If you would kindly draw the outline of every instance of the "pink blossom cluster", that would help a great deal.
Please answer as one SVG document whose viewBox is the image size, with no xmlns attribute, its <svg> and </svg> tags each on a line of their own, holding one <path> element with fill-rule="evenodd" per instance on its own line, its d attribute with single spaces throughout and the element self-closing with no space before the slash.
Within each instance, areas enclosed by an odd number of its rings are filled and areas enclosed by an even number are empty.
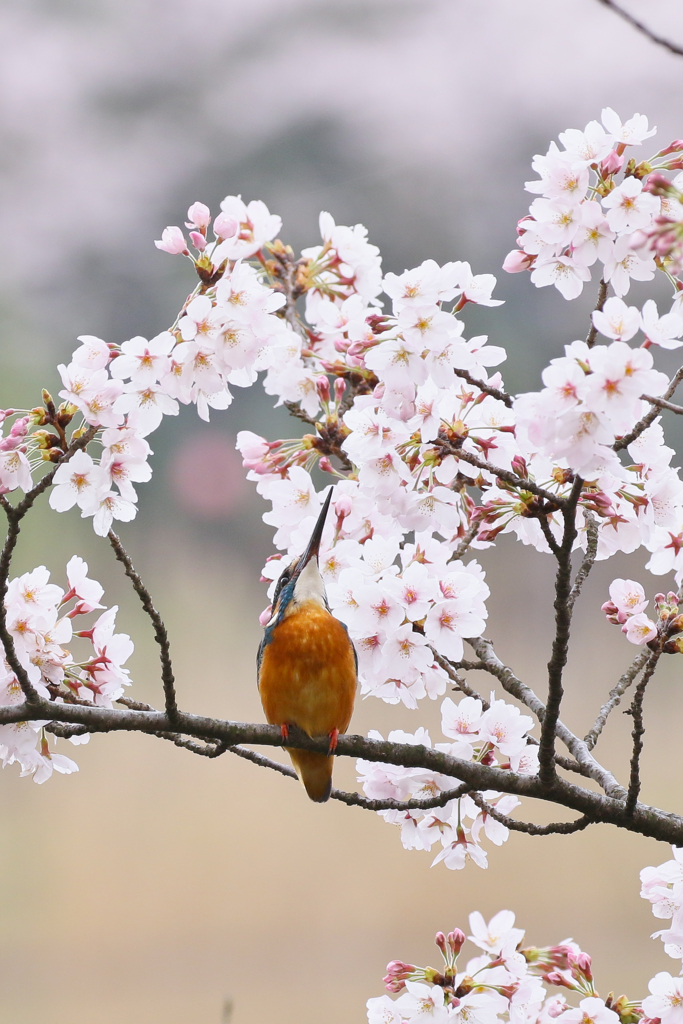
<svg viewBox="0 0 683 1024">
<path fill-rule="evenodd" d="M 676 984 L 680 989 L 681 978 L 666 986 L 655 979 L 650 983 L 653 994 L 642 1002 L 629 1000 L 626 996 L 601 998 L 595 988 L 591 958 L 569 938 L 554 947 L 523 947 L 524 931 L 515 926 L 515 916 L 510 910 L 499 911 L 487 924 L 479 911 L 469 915 L 470 936 L 457 927 L 447 934 L 438 931 L 434 939 L 444 961 L 438 968 L 418 966 L 394 960 L 387 966 L 386 987 L 396 998 L 385 995 L 369 999 L 366 1004 L 368 1024 L 494 1024 L 502 1021 L 518 1024 L 635 1024 L 639 1021 L 657 1018 L 665 1024 L 679 1024 L 671 993 Z M 467 939 L 478 949 L 476 955 L 462 964 L 457 963 Z M 546 985 L 563 991 L 549 993 Z M 569 1003 L 572 994 L 577 1005 Z"/>
<path fill-rule="evenodd" d="M 100 706 L 110 707 L 130 683 L 128 671 L 123 667 L 133 651 L 133 643 L 126 634 L 115 634 L 116 606 L 106 610 L 100 602 L 104 592 L 101 585 L 88 577 L 88 565 L 78 556 L 73 556 L 66 566 L 67 590 L 50 582 L 50 572 L 43 565 L 10 581 L 5 600 L 7 627 L 13 640 L 16 656 L 37 693 L 44 699 L 62 701 L 67 693 Z M 42 783 L 56 771 L 67 774 L 78 770 L 77 765 L 67 757 L 49 749 L 46 731 L 49 720 L 0 725 L 0 755 L 4 767 L 15 762 L 21 764 L 22 776 L 31 775 L 36 783 Z M 0 706 L 20 705 L 25 698 L 20 684 L 3 653 L 0 657 Z M 74 620 L 98 610 L 103 611 L 90 626 L 74 631 Z M 77 638 L 86 640 L 77 662 L 67 645 Z M 88 736 L 73 736 L 72 743 L 87 743 Z"/>
<path fill-rule="evenodd" d="M 655 932 L 652 937 L 661 939 L 666 953 L 674 959 L 683 960 L 683 849 L 672 847 L 673 859 L 655 867 L 646 867 L 640 872 L 641 888 L 641 896 L 651 903 L 655 918 L 672 921 L 668 928 Z"/>
<path fill-rule="evenodd" d="M 486 709 L 480 699 L 465 695 L 457 704 L 448 696 L 441 704 L 441 729 L 448 741 L 436 743 L 434 749 L 464 760 L 492 765 L 524 775 L 534 775 L 538 769 L 537 747 L 528 735 L 534 720 L 520 713 L 519 708 L 497 699 L 494 692 Z M 457 797 L 440 807 L 428 810 L 413 809 L 379 811 L 380 815 L 389 823 L 399 827 L 404 849 L 431 850 L 437 843 L 442 847 L 431 864 L 443 863 L 451 870 L 461 870 L 470 861 L 482 868 L 488 867 L 487 854 L 480 843 L 484 837 L 498 847 L 508 839 L 509 829 L 467 796 Z M 425 770 L 358 760 L 357 767 L 365 795 L 370 799 L 389 799 L 401 801 L 428 799 L 453 789 L 454 778 Z M 503 815 L 508 814 L 521 803 L 515 796 L 491 791 L 481 794 L 487 805 Z M 432 749 L 432 742 L 428 732 L 422 727 L 412 734 L 397 730 L 389 733 L 388 741 L 422 745 Z M 369 738 L 383 739 L 379 733 L 372 731 Z"/>
<path fill-rule="evenodd" d="M 591 280 L 591 267 L 602 263 L 600 276 L 611 285 L 617 297 L 628 293 L 631 280 L 648 281 L 654 277 L 656 266 L 654 254 L 645 243 L 662 211 L 661 199 L 648 188 L 648 175 L 681 166 L 677 152 L 673 160 L 669 159 L 670 148 L 640 162 L 625 157 L 627 148 L 638 146 L 657 132 L 650 130 L 646 116 L 637 114 L 624 123 L 610 107 L 602 111 L 601 122 L 591 121 L 584 130 L 570 129 L 558 135 L 562 150 L 553 141 L 545 156 L 537 155 L 532 165 L 540 178 L 526 183 L 527 191 L 537 195 L 530 207 L 529 214 L 518 223 L 518 248 L 508 255 L 503 267 L 511 273 L 530 269 L 532 282 L 538 287 L 554 285 L 566 299 L 573 299 L 582 293 L 584 283 Z"/>
</svg>

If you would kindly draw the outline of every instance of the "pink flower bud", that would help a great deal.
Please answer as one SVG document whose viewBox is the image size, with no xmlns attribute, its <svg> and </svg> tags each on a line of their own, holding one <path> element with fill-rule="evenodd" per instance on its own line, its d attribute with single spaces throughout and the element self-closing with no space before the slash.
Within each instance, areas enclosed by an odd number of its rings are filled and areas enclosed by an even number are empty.
<svg viewBox="0 0 683 1024">
<path fill-rule="evenodd" d="M 649 245 L 651 241 L 651 235 L 641 229 L 637 229 L 630 237 L 630 245 L 635 251 Z"/>
<path fill-rule="evenodd" d="M 556 967 L 562 969 L 567 969 L 570 963 L 570 958 L 574 955 L 574 951 L 571 946 L 565 945 L 558 945 L 549 948 L 550 962 Z"/>
<path fill-rule="evenodd" d="M 624 162 L 624 158 L 623 154 L 619 154 L 616 150 L 612 150 L 605 158 L 600 165 L 600 174 L 604 178 L 610 175 L 617 174 L 622 169 Z"/>
<path fill-rule="evenodd" d="M 395 993 L 401 991 L 405 986 L 405 980 L 411 976 L 416 971 L 416 967 L 405 963 L 401 961 L 392 961 L 387 966 L 387 975 L 382 979 L 388 991 Z"/>
<path fill-rule="evenodd" d="M 346 381 L 343 378 L 337 377 L 334 382 L 334 389 L 335 401 L 339 403 L 347 387 Z"/>
<path fill-rule="evenodd" d="M 643 191 L 651 192 L 656 195 L 664 195 L 676 191 L 671 181 L 664 175 L 658 172 L 651 172 L 648 176 L 643 186 Z"/>
<path fill-rule="evenodd" d="M 321 375 L 316 378 L 316 389 L 321 399 L 324 403 L 328 403 L 330 398 L 330 387 L 328 377 Z"/>
<path fill-rule="evenodd" d="M 342 519 L 348 516 L 352 512 L 353 503 L 350 496 L 341 494 L 333 501 L 335 512 L 338 518 Z"/>
<path fill-rule="evenodd" d="M 210 223 L 211 217 L 209 208 L 204 204 L 200 202 L 195 202 L 188 210 L 188 223 L 185 225 L 190 228 L 206 229 Z"/>
<path fill-rule="evenodd" d="M 447 937 L 448 943 L 450 947 L 457 956 L 466 940 L 466 937 L 463 931 L 457 928 L 448 933 Z"/>
<path fill-rule="evenodd" d="M 534 261 L 535 257 L 524 252 L 520 249 L 514 249 L 506 256 L 502 266 L 505 271 L 512 274 L 522 272 L 528 270 Z"/>
<path fill-rule="evenodd" d="M 200 251 L 204 251 L 207 243 L 204 235 L 197 231 L 190 231 L 190 238 L 195 248 Z"/>
<path fill-rule="evenodd" d="M 182 231 L 176 226 L 169 226 L 164 229 L 161 240 L 155 240 L 155 247 L 170 254 L 180 254 L 187 253 L 187 245 Z"/>
<path fill-rule="evenodd" d="M 213 230 L 216 236 L 222 240 L 225 240 L 233 237 L 239 232 L 239 223 L 235 217 L 221 213 L 215 218 Z"/>
<path fill-rule="evenodd" d="M 443 932 L 440 931 L 435 934 L 435 943 L 445 956 L 446 944 L 446 938 Z"/>
<path fill-rule="evenodd" d="M 560 971 L 555 970 L 546 973 L 543 977 L 547 983 L 560 987 L 565 987 L 573 990 L 575 988 L 574 984 L 567 979 Z"/>
<path fill-rule="evenodd" d="M 243 459 L 242 465 L 245 468 L 252 471 L 258 475 L 267 475 L 273 472 L 273 465 L 260 460 L 250 459 Z"/>
<path fill-rule="evenodd" d="M 664 156 L 674 152 L 679 152 L 683 151 L 683 140 L 674 140 L 669 146 L 664 149 L 660 151 L 659 155 Z"/>
<path fill-rule="evenodd" d="M 326 455 L 320 458 L 318 465 L 320 469 L 324 472 L 333 473 L 335 472 L 330 460 Z"/>
<path fill-rule="evenodd" d="M 590 954 L 583 952 L 577 954 L 573 954 L 570 960 L 573 972 L 582 976 L 589 981 L 593 980 Z"/>
<path fill-rule="evenodd" d="M 523 456 L 519 455 L 515 455 L 511 462 L 511 469 L 520 477 L 526 478 L 528 471 L 527 463 Z"/>
<path fill-rule="evenodd" d="M 271 617 L 272 613 L 272 605 L 268 605 L 262 612 L 259 616 L 259 622 L 261 626 L 265 627 L 269 621 Z"/>
</svg>

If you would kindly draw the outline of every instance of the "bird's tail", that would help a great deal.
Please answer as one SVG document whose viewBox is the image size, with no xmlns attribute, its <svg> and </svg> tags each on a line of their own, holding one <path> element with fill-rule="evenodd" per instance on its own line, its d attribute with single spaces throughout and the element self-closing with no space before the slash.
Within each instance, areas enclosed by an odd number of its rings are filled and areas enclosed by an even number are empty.
<svg viewBox="0 0 683 1024">
<path fill-rule="evenodd" d="M 332 786 L 332 773 L 334 757 L 318 753 L 291 749 L 289 753 L 300 780 L 303 784 L 310 799 L 316 802 L 324 802 L 329 799 Z"/>
</svg>

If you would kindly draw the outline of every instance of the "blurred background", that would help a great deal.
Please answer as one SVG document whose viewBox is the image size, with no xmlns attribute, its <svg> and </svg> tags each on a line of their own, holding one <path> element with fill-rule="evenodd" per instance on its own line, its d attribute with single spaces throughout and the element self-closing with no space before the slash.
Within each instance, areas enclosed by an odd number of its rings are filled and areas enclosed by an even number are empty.
<svg viewBox="0 0 683 1024">
<path fill-rule="evenodd" d="M 662 145 L 683 134 L 683 61 L 655 46 L 594 0 L 250 0 L 4 0 L 0 6 L 0 224 L 4 239 L 0 285 L 0 406 L 37 404 L 41 387 L 60 388 L 55 368 L 85 332 L 116 342 L 165 329 L 193 285 L 187 264 L 157 251 L 152 242 L 197 199 L 215 208 L 226 193 L 262 199 L 284 219 L 283 238 L 296 247 L 317 243 L 317 213 L 328 209 L 339 223 L 364 222 L 392 272 L 425 260 L 468 259 L 476 272 L 497 273 L 531 197 L 522 191 L 532 158 L 566 127 L 581 128 L 609 104 L 624 118 L 647 113 Z M 568 838 L 513 835 L 502 850 L 491 848 L 489 871 L 430 869 L 430 855 L 401 850 L 398 833 L 369 813 L 335 804 L 312 806 L 298 785 L 228 756 L 210 762 L 151 738 L 121 736 L 58 748 L 78 760 L 81 772 L 37 787 L 11 767 L 0 778 L 0 1024 L 220 1024 L 225 1003 L 233 1003 L 233 1024 L 350 1024 L 365 1021 L 364 1000 L 381 993 L 383 968 L 389 959 L 435 963 L 434 931 L 466 926 L 469 912 L 511 908 L 533 945 L 572 937 L 593 955 L 598 988 L 641 997 L 652 973 L 677 967 L 648 936 L 658 924 L 638 896 L 638 869 L 668 858 L 668 847 L 600 826 Z M 205 425 L 188 409 L 153 436 L 155 479 L 142 487 L 139 519 L 120 531 L 171 630 L 182 706 L 190 711 L 260 722 L 253 667 L 266 588 L 257 581 L 273 535 L 233 448 L 237 429 L 287 437 L 297 429 L 255 387 Z M 536 388 L 541 367 L 567 342 L 585 335 L 593 293 L 574 303 L 501 272 L 498 290 L 504 310 L 468 310 L 468 330 L 508 346 L 507 383 L 512 391 Z M 43 502 L 22 533 L 15 572 L 46 563 L 59 583 L 69 556 L 82 553 L 136 643 L 133 696 L 159 704 L 155 643 L 107 545 L 74 513 L 50 517 Z M 492 587 L 489 634 L 523 679 L 542 685 L 552 601 L 548 562 L 533 552 L 506 543 L 482 556 Z M 584 732 L 633 650 L 597 611 L 614 576 L 644 577 L 641 556 L 596 567 L 578 612 L 565 719 Z M 681 812 L 683 698 L 678 662 L 671 658 L 648 691 L 644 799 Z M 370 699 L 357 708 L 353 730 L 438 727 L 437 705 L 412 713 Z M 630 10 L 683 44 L 683 13 L 677 0 L 631 0 Z M 601 753 L 624 777 L 629 719 L 617 712 Z M 339 761 L 336 782 L 354 788 L 353 764 Z M 523 813 L 547 821 L 559 814 L 532 805 Z"/>
</svg>

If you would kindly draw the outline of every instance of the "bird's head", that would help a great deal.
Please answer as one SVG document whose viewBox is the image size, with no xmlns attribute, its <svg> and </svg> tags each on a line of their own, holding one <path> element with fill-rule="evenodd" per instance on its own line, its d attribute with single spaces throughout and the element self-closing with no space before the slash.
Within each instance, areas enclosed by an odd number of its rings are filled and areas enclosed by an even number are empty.
<svg viewBox="0 0 683 1024">
<path fill-rule="evenodd" d="M 324 584 L 319 568 L 318 557 L 321 539 L 332 495 L 332 489 L 330 489 L 308 544 L 302 555 L 295 559 L 283 571 L 278 580 L 272 604 L 272 615 L 268 626 L 282 620 L 303 604 L 312 601 L 329 610 L 327 602 Z"/>
</svg>

